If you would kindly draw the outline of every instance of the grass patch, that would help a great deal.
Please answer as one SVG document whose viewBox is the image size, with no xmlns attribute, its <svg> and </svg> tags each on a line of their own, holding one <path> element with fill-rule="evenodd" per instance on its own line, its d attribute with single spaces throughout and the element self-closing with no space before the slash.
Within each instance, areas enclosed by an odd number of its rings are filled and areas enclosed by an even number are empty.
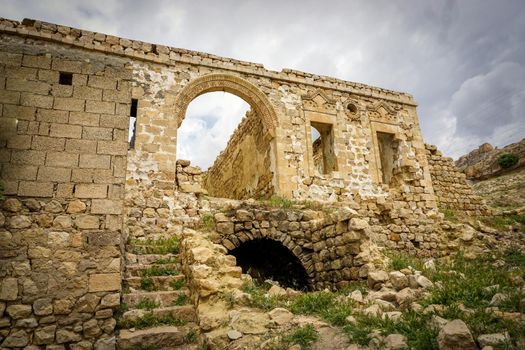
<svg viewBox="0 0 525 350">
<path fill-rule="evenodd" d="M 250 301 L 249 305 L 252 307 L 261 309 L 266 310 L 270 310 L 276 307 L 285 305 L 285 298 L 275 297 L 271 297 L 266 294 L 269 289 L 272 286 L 268 284 L 257 285 L 255 282 L 246 282 L 241 287 L 242 291 L 250 295 Z"/>
<path fill-rule="evenodd" d="M 144 277 L 159 276 L 170 276 L 177 275 L 180 273 L 175 269 L 170 267 L 162 266 L 152 266 L 143 270 L 142 271 L 142 276 Z"/>
<path fill-rule="evenodd" d="M 202 215 L 201 220 L 199 226 L 199 228 L 205 231 L 213 231 L 215 228 L 215 220 L 214 216 L 210 213 L 205 213 L 207 214 Z"/>
<path fill-rule="evenodd" d="M 176 299 L 171 302 L 172 306 L 181 306 L 186 304 L 188 300 L 188 296 L 185 294 L 179 294 Z"/>
<path fill-rule="evenodd" d="M 291 207 L 293 203 L 294 202 L 288 199 L 276 196 L 272 196 L 271 198 L 262 201 L 265 205 L 270 207 L 277 208 L 281 208 L 286 209 Z"/>
<path fill-rule="evenodd" d="M 283 335 L 281 339 L 278 343 L 269 345 L 265 347 L 265 350 L 287 350 L 291 346 L 296 344 L 300 345 L 301 349 L 306 350 L 310 349 L 312 344 L 319 338 L 319 334 L 311 324 L 309 324 L 302 327 L 300 327 Z"/>
<path fill-rule="evenodd" d="M 193 330 L 191 330 L 184 336 L 185 343 L 190 344 L 192 344 L 196 342 L 198 337 L 198 335 L 197 331 Z"/>
<path fill-rule="evenodd" d="M 179 242 L 178 238 L 174 237 L 169 239 L 149 240 L 138 240 L 134 239 L 129 241 L 129 245 L 132 245 L 131 251 L 135 254 L 169 254 L 167 253 L 177 254 L 179 251 Z"/>
<path fill-rule="evenodd" d="M 400 252 L 392 251 L 385 253 L 390 259 L 389 267 L 393 270 L 399 270 L 411 267 L 417 270 L 423 270 L 423 265 L 422 261 L 415 257 L 404 254 Z"/>
<path fill-rule="evenodd" d="M 144 298 L 146 299 L 142 299 L 137 303 L 136 308 L 139 309 L 152 310 L 159 307 L 160 305 L 161 304 L 152 300 L 148 299 Z"/>
<path fill-rule="evenodd" d="M 456 222 L 458 221 L 458 217 L 456 211 L 452 209 L 447 208 L 443 208 L 439 210 L 444 214 L 444 219 L 448 221 Z"/>
<path fill-rule="evenodd" d="M 153 280 L 149 277 L 142 277 L 140 283 L 140 289 L 148 291 L 152 291 L 156 289 L 155 288 Z"/>
<path fill-rule="evenodd" d="M 171 288 L 173 288 L 175 290 L 179 290 L 183 287 L 184 287 L 186 283 L 185 279 L 179 279 L 177 280 L 171 281 L 169 284 Z"/>
<path fill-rule="evenodd" d="M 525 234 L 525 215 L 512 214 L 514 215 L 503 215 L 491 216 L 482 218 L 482 221 L 486 224 L 497 229 L 504 230 L 508 228 L 509 226 L 517 224 L 522 225 L 521 231 Z"/>
<path fill-rule="evenodd" d="M 296 314 L 316 315 L 319 316 L 334 326 L 342 326 L 346 324 L 345 320 L 352 312 L 352 303 L 340 299 L 341 295 L 339 294 L 324 291 L 320 292 L 307 293 L 299 296 L 293 300 L 290 306 L 290 311 Z"/>
<path fill-rule="evenodd" d="M 162 325 L 166 325 L 181 326 L 188 322 L 175 318 L 171 315 L 161 316 L 156 316 L 151 313 L 144 314 L 144 316 L 134 320 L 121 321 L 119 324 L 119 328 L 123 329 L 134 328 L 141 329 L 153 327 Z"/>
<path fill-rule="evenodd" d="M 172 264 L 176 264 L 177 262 L 177 258 L 175 257 L 170 257 L 166 258 L 161 258 L 155 261 L 154 263 L 159 265 Z"/>
</svg>

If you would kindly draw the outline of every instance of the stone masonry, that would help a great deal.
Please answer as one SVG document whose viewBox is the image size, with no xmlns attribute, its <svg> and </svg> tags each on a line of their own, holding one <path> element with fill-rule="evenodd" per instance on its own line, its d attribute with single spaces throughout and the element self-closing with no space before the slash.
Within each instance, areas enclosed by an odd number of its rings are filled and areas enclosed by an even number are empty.
<svg viewBox="0 0 525 350">
<path fill-rule="evenodd" d="M 438 205 L 480 215 L 486 210 L 483 203 L 469 194 L 468 202 L 452 200 L 444 194 L 464 195 L 468 190 L 464 177 L 458 176 L 450 163 L 444 164 L 435 149 L 425 148 L 418 122 L 415 101 L 408 94 L 293 70 L 269 71 L 261 65 L 203 53 L 163 46 L 27 19 L 20 22 L 0 18 L 0 177 L 6 199 L 0 202 L 0 339 L 1 348 L 60 349 L 113 349 L 115 345 L 115 309 L 119 306 L 126 240 L 183 235 L 186 230 L 197 228 L 205 216 L 213 214 L 216 225 L 214 249 L 224 253 L 248 241 L 262 236 L 280 242 L 302 262 L 313 288 L 339 287 L 366 274 L 367 263 L 358 257 L 370 238 L 392 248 L 427 254 L 444 254 L 437 224 L 441 218 Z M 252 107 L 209 172 L 204 172 L 177 157 L 177 129 L 183 123 L 187 105 L 200 94 L 219 90 L 238 95 Z M 238 199 L 279 197 L 303 203 L 299 212 L 265 209 L 249 200 L 230 214 L 219 214 L 225 202 L 206 195 Z M 308 211 L 307 204 L 318 201 L 337 209 Z M 130 116 L 136 117 L 135 143 L 128 143 Z M 310 128 L 319 129 L 322 138 L 314 146 Z"/>
</svg>

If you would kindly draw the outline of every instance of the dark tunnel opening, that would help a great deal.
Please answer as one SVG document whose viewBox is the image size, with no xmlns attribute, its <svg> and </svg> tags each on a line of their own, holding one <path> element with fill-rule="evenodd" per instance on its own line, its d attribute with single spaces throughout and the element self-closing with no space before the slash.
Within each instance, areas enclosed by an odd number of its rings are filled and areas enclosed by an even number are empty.
<svg viewBox="0 0 525 350">
<path fill-rule="evenodd" d="M 251 275 L 254 280 L 261 283 L 268 279 L 279 282 L 282 287 L 289 287 L 298 290 L 308 290 L 309 286 L 307 273 L 300 261 L 292 252 L 278 241 L 267 239 L 257 239 L 242 244 L 238 247 L 230 251 L 230 254 L 236 257 L 238 266 L 240 266 L 244 273 Z"/>
</svg>

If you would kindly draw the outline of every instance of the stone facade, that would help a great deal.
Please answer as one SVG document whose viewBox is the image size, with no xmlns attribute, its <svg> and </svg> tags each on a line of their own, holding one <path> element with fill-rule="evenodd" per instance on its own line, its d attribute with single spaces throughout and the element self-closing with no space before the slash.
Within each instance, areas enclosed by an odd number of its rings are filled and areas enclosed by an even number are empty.
<svg viewBox="0 0 525 350">
<path fill-rule="evenodd" d="M 447 249 L 435 228 L 440 219 L 438 202 L 475 214 L 482 212 L 482 203 L 445 202 L 443 193 L 463 193 L 467 188 L 463 178 L 442 182 L 447 173 L 456 173 L 434 152 L 425 148 L 417 120 L 416 105 L 410 95 L 337 79 L 286 69 L 278 72 L 265 69 L 262 65 L 152 44 L 32 20 L 16 21 L 0 19 L 0 174 L 7 200 L 2 202 L 0 217 L 0 341 L 3 348 L 52 345 L 73 349 L 105 349 L 114 347 L 115 308 L 120 304 L 121 272 L 124 268 L 124 244 L 127 240 L 176 236 L 184 237 L 184 231 L 199 228 L 205 215 L 214 214 L 217 232 L 211 235 L 216 243 L 212 248 L 223 253 L 260 236 L 280 242 L 300 260 L 314 288 L 343 286 L 352 279 L 366 276 L 369 261 L 360 257 L 370 238 L 390 247 L 425 254 L 442 254 L 437 248 Z M 251 105 L 251 110 L 211 169 L 206 173 L 177 158 L 177 129 L 184 121 L 185 109 L 195 97 L 211 91 L 233 92 Z M 303 203 L 299 210 L 266 209 L 251 201 L 237 205 L 235 213 L 219 215 L 228 201 L 207 198 L 206 194 L 238 198 L 279 196 Z M 130 118 L 137 103 L 134 145 L 128 143 Z M 331 210 L 306 210 L 307 201 L 323 201 Z M 321 141 L 314 148 L 311 137 L 311 126 L 321 131 Z M 235 277 L 235 286 L 240 282 L 238 267 L 222 272 Z M 194 245 L 183 253 L 196 261 Z M 194 275 L 189 262 L 185 262 L 189 275 Z"/>
</svg>

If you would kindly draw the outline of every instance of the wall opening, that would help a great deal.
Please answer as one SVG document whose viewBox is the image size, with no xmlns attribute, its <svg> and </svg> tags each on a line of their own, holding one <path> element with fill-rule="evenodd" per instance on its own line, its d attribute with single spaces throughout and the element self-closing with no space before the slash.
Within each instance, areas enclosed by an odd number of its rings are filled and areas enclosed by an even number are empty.
<svg viewBox="0 0 525 350">
<path fill-rule="evenodd" d="M 59 84 L 62 85 L 72 85 L 73 74 L 68 72 L 59 72 Z"/>
<path fill-rule="evenodd" d="M 381 132 L 377 132 L 377 138 L 379 150 L 381 179 L 383 184 L 390 184 L 392 179 L 394 166 L 394 161 L 396 160 L 397 148 L 397 144 L 394 139 L 394 134 Z"/>
<path fill-rule="evenodd" d="M 185 117 L 177 131 L 177 158 L 191 161 L 192 165 L 197 166 L 205 171 L 202 177 L 202 185 L 210 196 L 236 199 L 259 198 L 265 198 L 273 195 L 273 173 L 271 161 L 271 138 L 268 133 L 261 118 L 248 103 L 236 95 L 220 91 L 206 93 L 195 98 L 188 106 Z"/>
<path fill-rule="evenodd" d="M 243 243 L 228 253 L 236 257 L 238 265 L 242 268 L 243 272 L 248 274 L 258 282 L 262 283 L 269 279 L 278 282 L 283 287 L 288 287 L 300 290 L 308 290 L 309 286 L 307 273 L 300 261 L 293 253 L 280 242 L 269 239 L 257 239 Z"/>
<path fill-rule="evenodd" d="M 311 122 L 312 147 L 313 153 L 314 169 L 320 174 L 329 174 L 334 171 L 337 171 L 337 161 L 334 149 L 334 141 L 333 128 L 332 124 L 316 122 Z"/>
<path fill-rule="evenodd" d="M 128 149 L 134 149 L 135 147 L 136 129 L 137 122 L 137 118 L 138 100 L 136 99 L 131 99 L 130 114 L 129 124 L 128 139 Z"/>
</svg>

